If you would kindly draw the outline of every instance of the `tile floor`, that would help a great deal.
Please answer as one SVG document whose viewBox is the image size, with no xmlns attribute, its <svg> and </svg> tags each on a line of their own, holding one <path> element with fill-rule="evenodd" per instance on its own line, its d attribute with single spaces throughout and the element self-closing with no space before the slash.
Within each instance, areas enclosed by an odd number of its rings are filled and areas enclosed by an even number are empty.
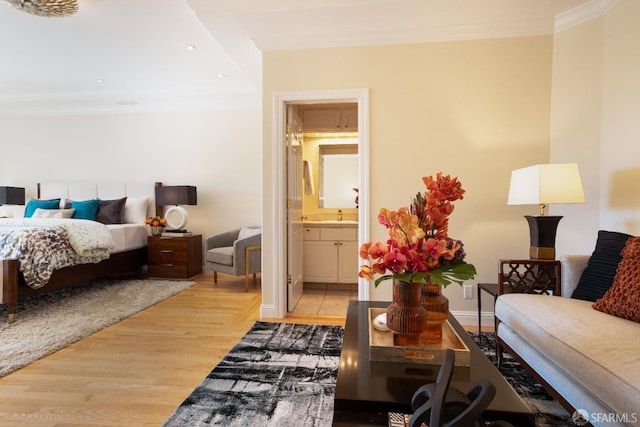
<svg viewBox="0 0 640 427">
<path fill-rule="evenodd" d="M 357 284 L 350 285 L 348 284 L 331 284 L 305 283 L 303 295 L 297 305 L 292 314 L 336 315 L 341 316 L 346 316 L 348 301 L 352 299 L 357 300 L 358 295 L 357 288 Z"/>
</svg>

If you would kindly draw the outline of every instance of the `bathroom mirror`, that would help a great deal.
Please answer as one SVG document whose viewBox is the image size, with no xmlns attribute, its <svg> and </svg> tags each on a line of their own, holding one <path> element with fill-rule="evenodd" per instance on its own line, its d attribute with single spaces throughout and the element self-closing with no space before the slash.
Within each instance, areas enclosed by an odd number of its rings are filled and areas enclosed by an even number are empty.
<svg viewBox="0 0 640 427">
<path fill-rule="evenodd" d="M 324 208 L 343 209 L 356 208 L 357 206 L 355 201 L 357 194 L 353 189 L 359 187 L 358 164 L 358 151 L 357 144 L 344 144 L 340 145 L 319 145 L 319 192 L 318 208 Z"/>
</svg>

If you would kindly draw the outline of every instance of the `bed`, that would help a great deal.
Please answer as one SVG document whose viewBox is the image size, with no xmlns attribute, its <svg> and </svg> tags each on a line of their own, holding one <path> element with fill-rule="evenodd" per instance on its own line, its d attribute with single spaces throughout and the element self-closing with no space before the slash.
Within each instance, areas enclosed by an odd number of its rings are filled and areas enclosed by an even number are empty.
<svg viewBox="0 0 640 427">
<path fill-rule="evenodd" d="M 8 305 L 8 323 L 14 323 L 17 303 L 27 298 L 60 289 L 81 284 L 85 282 L 102 278 L 138 274 L 147 262 L 147 228 L 144 224 L 145 217 L 161 214 L 161 209 L 155 205 L 155 187 L 162 184 L 87 184 L 41 183 L 37 185 L 37 200 L 61 199 L 60 206 L 44 215 L 62 215 L 72 206 L 82 209 L 81 201 L 96 199 L 107 205 L 115 205 L 118 199 L 124 224 L 109 224 L 104 226 L 94 221 L 84 220 L 52 219 L 47 231 L 39 226 L 49 220 L 39 216 L 44 213 L 38 210 L 37 219 L 23 218 L 26 206 L 12 207 L 10 215 L 14 217 L 0 220 L 10 230 L 22 223 L 26 224 L 30 232 L 47 233 L 45 239 L 55 240 L 56 233 L 67 233 L 70 242 L 74 233 L 93 233 L 109 239 L 107 254 L 99 253 L 83 254 L 79 264 L 66 266 L 52 271 L 38 282 L 30 271 L 26 275 L 30 283 L 25 278 L 18 256 L 0 257 L 0 272 L 1 286 L 0 303 Z M 80 232 L 72 232 L 70 225 L 60 231 L 58 224 L 74 222 L 83 223 Z M 75 250 L 77 246 L 75 241 L 71 246 Z M 33 270 L 45 269 L 35 266 Z M 107 212 L 107 206 L 100 213 Z"/>
</svg>

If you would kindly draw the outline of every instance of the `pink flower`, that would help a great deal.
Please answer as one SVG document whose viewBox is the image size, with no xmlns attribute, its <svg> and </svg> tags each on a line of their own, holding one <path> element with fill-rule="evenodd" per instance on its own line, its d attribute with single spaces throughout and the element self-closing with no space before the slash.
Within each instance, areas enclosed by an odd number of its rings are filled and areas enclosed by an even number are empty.
<svg viewBox="0 0 640 427">
<path fill-rule="evenodd" d="M 381 208 L 378 215 L 378 222 L 388 230 L 389 238 L 386 242 L 367 242 L 360 247 L 359 256 L 363 259 L 371 261 L 371 265 L 362 265 L 359 276 L 369 278 L 376 274 L 385 275 L 375 280 L 376 285 L 382 280 L 402 275 L 401 280 L 420 280 L 424 282 L 434 270 L 440 269 L 441 273 L 435 276 L 445 285 L 452 280 L 461 283 L 475 275 L 475 267 L 464 262 L 465 254 L 462 242 L 452 239 L 448 235 L 448 227 L 449 217 L 454 210 L 453 202 L 462 199 L 465 191 L 456 177 L 452 178 L 439 172 L 434 176 L 422 177 L 427 191 L 417 193 L 409 207 L 401 207 L 397 210 Z"/>
</svg>

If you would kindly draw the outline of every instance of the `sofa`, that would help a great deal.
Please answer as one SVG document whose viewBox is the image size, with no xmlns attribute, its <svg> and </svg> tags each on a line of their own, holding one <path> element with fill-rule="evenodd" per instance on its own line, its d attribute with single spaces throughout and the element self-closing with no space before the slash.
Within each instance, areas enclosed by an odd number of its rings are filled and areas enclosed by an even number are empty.
<svg viewBox="0 0 640 427">
<path fill-rule="evenodd" d="M 567 409 L 579 426 L 588 423 L 598 426 L 640 425 L 640 238 L 622 233 L 599 231 L 595 249 L 591 255 L 571 255 L 561 257 L 561 296 L 515 293 L 500 295 L 495 304 L 496 328 L 496 341 L 499 354 L 505 350 L 526 367 Z"/>
</svg>

